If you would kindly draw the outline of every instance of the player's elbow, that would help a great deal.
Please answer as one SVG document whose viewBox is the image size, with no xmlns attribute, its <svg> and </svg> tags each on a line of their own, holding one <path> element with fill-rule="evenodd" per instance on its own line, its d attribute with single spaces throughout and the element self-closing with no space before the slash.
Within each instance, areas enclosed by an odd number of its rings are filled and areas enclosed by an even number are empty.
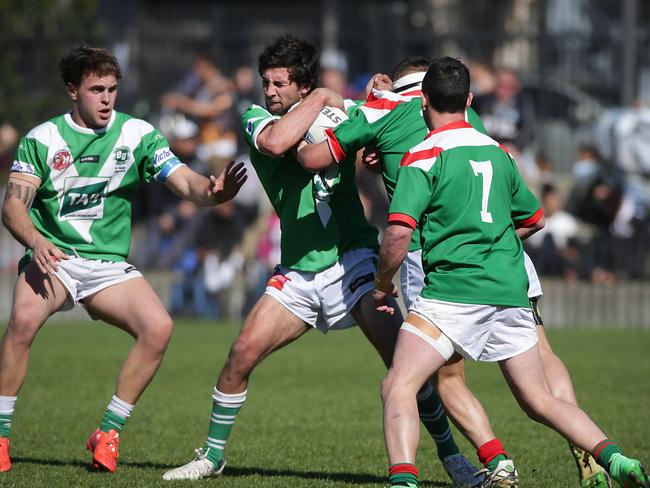
<svg viewBox="0 0 650 488">
<path fill-rule="evenodd" d="M 531 230 L 531 234 L 537 232 L 545 227 L 545 219 L 543 215 L 542 215 L 540 219 L 530 228 Z"/>
<path fill-rule="evenodd" d="M 261 151 L 270 156 L 276 158 L 282 157 L 284 154 L 290 147 L 288 144 L 279 137 L 265 137 L 261 141 L 259 137 L 257 143 Z"/>
</svg>

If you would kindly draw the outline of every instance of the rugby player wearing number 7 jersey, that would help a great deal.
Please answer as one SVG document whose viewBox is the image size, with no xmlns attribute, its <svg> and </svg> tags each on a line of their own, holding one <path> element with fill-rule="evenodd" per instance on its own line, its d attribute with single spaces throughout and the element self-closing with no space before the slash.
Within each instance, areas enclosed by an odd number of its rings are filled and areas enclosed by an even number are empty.
<svg viewBox="0 0 650 488">
<path fill-rule="evenodd" d="M 625 457 L 617 444 L 609 440 L 579 407 L 553 397 L 546 385 L 533 318 L 525 291 L 527 280 L 521 243 L 514 226 L 520 226 L 520 237 L 526 237 L 543 227 L 543 218 L 537 202 L 523 182 L 512 159 L 497 142 L 473 129 L 465 120 L 464 112 L 471 103 L 468 70 L 459 60 L 442 58 L 433 62 L 422 83 L 424 119 L 431 131 L 425 140 L 410 150 L 404 157 L 389 214 L 389 224 L 382 243 L 374 296 L 378 309 L 392 314 L 395 309 L 384 301 L 393 289 L 391 281 L 406 255 L 413 230 L 420 224 L 424 270 L 426 274 L 425 287 L 412 305 L 400 332 L 392 366 L 382 386 L 385 436 L 390 464 L 390 479 L 392 487 L 418 487 L 417 469 L 414 464 L 418 441 L 416 393 L 421 385 L 456 353 L 475 360 L 498 361 L 515 397 L 530 417 L 551 427 L 581 449 L 589 451 L 617 482 L 626 487 L 650 487 L 650 481 L 639 461 Z M 517 486 L 516 478 L 509 479 L 508 472 L 515 471 L 505 458 L 493 469 L 487 469 L 484 486 Z"/>
<path fill-rule="evenodd" d="M 428 59 L 418 56 L 403 59 L 396 67 L 391 78 L 383 74 L 373 76 L 369 101 L 352 114 L 349 119 L 327 133 L 328 142 L 304 147 L 299 153 L 299 160 L 305 167 L 315 170 L 343 160 L 343 155 L 366 147 L 362 160 L 365 167 L 374 172 L 381 172 L 389 200 L 393 197 L 402 156 L 414 145 L 422 141 L 429 131 L 421 115 L 421 82 L 430 64 Z M 439 370 L 437 384 L 440 395 L 456 424 L 474 445 L 481 461 L 487 467 L 494 468 L 501 458 L 492 447 L 500 442 L 495 437 L 487 417 L 480 403 L 466 386 L 464 372 L 464 361 L 459 356 Z M 541 355 L 546 378 L 553 395 L 570 403 L 577 404 L 572 382 L 565 366 L 553 351 L 547 339 L 537 302 L 542 295 L 542 288 L 533 264 L 524 252 L 526 268 L 528 275 L 528 295 L 535 314 Z M 414 230 L 406 259 L 400 268 L 400 290 L 407 309 L 419 294 L 424 284 L 419 230 Z M 608 488 L 610 484 L 606 473 L 588 453 L 569 445 L 578 467 L 579 483 L 582 488 Z M 458 479 L 465 470 L 455 457 L 443 458 L 443 463 L 453 479 Z M 478 131 L 486 134 L 482 121 L 472 109 L 467 108 L 466 121 Z"/>
</svg>

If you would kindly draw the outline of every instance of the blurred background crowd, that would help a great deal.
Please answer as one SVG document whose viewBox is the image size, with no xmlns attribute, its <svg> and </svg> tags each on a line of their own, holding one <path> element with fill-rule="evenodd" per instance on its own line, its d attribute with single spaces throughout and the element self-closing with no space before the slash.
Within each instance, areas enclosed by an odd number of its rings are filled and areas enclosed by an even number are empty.
<svg viewBox="0 0 650 488">
<path fill-rule="evenodd" d="M 169 139 L 173 152 L 203 175 L 218 172 L 231 158 L 249 162 L 238 119 L 251 102 L 264 105 L 255 56 L 273 38 L 289 31 L 321 47 L 321 84 L 349 98 L 363 99 L 366 82 L 374 72 L 389 72 L 398 60 L 409 55 L 456 55 L 470 66 L 476 108 L 490 135 L 510 148 L 528 185 L 538 197 L 546 215 L 546 228 L 525 243 L 540 275 L 572 283 L 585 282 L 609 285 L 631 280 L 648 280 L 650 201 L 650 3 L 637 0 L 474 0 L 422 0 L 280 2 L 136 1 L 64 0 L 49 2 L 0 2 L 0 35 L 4 49 L 0 67 L 0 195 L 20 136 L 34 125 L 67 109 L 68 103 L 55 66 L 64 49 L 82 40 L 110 48 L 124 68 L 117 109 L 149 120 Z M 160 270 L 170 276 L 169 296 L 164 298 L 173 314 L 209 318 L 242 316 L 262 292 L 270 272 L 279 260 L 280 225 L 251 167 L 249 181 L 234 201 L 207 210 L 178 199 L 161 184 L 144 185 L 134 209 L 134 235 L 130 262 L 146 270 Z M 358 170 L 359 187 L 368 219 L 381 230 L 385 224 L 387 201 L 378 175 Z M 0 232 L 0 272 L 13 273 L 23 251 L 3 228 Z"/>
</svg>

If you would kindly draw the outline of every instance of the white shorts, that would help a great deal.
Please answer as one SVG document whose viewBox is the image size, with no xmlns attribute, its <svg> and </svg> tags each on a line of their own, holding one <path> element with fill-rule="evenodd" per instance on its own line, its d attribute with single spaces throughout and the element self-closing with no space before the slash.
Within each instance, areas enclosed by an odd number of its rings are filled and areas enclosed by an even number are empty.
<svg viewBox="0 0 650 488">
<path fill-rule="evenodd" d="M 400 268 L 400 291 L 407 310 L 408 310 L 419 295 L 424 285 L 424 281 L 425 277 L 422 262 L 422 250 L 408 251 L 405 259 Z"/>
<path fill-rule="evenodd" d="M 409 251 L 400 269 L 401 292 L 407 311 L 419 295 L 423 287 L 425 277 L 422 262 L 422 250 Z M 543 295 L 541 284 L 533 264 L 528 255 L 524 251 L 524 263 L 529 282 L 528 293 L 529 298 L 537 298 Z"/>
<path fill-rule="evenodd" d="M 68 260 L 58 261 L 56 275 L 68 292 L 68 299 L 60 310 L 70 310 L 80 301 L 108 287 L 142 275 L 135 267 L 127 262 L 115 262 L 102 260 L 88 259 L 76 256 L 69 256 Z"/>
<path fill-rule="evenodd" d="M 420 296 L 413 302 L 410 312 L 420 316 L 436 326 L 446 336 L 451 340 L 455 351 L 465 357 L 481 361 L 498 361 L 519 355 L 534 346 L 538 340 L 535 323 L 531 309 L 527 308 L 456 303 L 424 298 Z"/>
<path fill-rule="evenodd" d="M 528 293 L 528 297 L 531 299 L 541 297 L 543 293 L 540 281 L 533 263 L 529 256 L 524 251 L 524 263 L 525 267 L 528 277 L 529 282 Z"/>
<path fill-rule="evenodd" d="M 373 290 L 377 255 L 372 249 L 362 248 L 347 252 L 332 266 L 318 273 L 292 270 L 278 265 L 264 292 L 277 300 L 292 313 L 308 324 L 324 333 L 331 329 L 344 329 L 357 324 L 350 312 L 359 300 L 367 293 Z"/>
</svg>

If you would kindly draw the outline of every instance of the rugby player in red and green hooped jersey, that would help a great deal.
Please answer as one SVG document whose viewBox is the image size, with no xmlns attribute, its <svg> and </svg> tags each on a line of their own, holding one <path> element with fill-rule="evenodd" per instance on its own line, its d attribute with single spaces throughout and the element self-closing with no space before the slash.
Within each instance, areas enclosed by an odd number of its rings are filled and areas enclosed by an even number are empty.
<svg viewBox="0 0 650 488">
<path fill-rule="evenodd" d="M 422 115 L 420 99 L 421 81 L 429 65 L 429 60 L 422 57 L 410 57 L 399 63 L 393 73 L 394 84 L 387 75 L 378 74 L 373 77 L 374 87 L 367 104 L 350 115 L 350 119 L 329 132 L 329 142 L 305 147 L 299 154 L 299 158 L 306 167 L 317 169 L 331 164 L 347 153 L 353 153 L 367 145 L 363 158 L 364 165 L 374 171 L 381 170 L 389 198 L 392 199 L 401 159 L 406 151 L 423 139 L 428 131 Z M 481 462 L 494 468 L 500 459 L 490 448 L 497 442 L 482 406 L 466 386 L 463 359 L 445 365 L 438 373 L 438 389 L 449 412 L 476 448 Z M 556 397 L 573 404 L 577 403 L 571 379 L 566 368 L 549 344 L 538 309 L 538 301 L 542 294 L 541 284 L 531 261 L 524 252 L 528 281 L 528 296 L 535 312 L 540 349 L 545 375 L 552 392 Z M 400 269 L 401 293 L 408 309 L 424 285 L 419 232 L 415 229 L 406 259 Z M 570 445 L 578 470 L 580 487 L 605 488 L 609 485 L 606 472 L 598 465 L 590 454 Z M 486 134 L 484 126 L 476 113 L 469 107 L 464 118 L 479 132 Z"/>
<path fill-rule="evenodd" d="M 579 407 L 555 398 L 547 387 L 538 347 L 534 319 L 524 287 L 527 281 L 521 240 L 543 227 L 543 215 L 535 198 L 526 187 L 511 157 L 497 142 L 473 129 L 464 119 L 464 111 L 471 102 L 469 71 L 460 61 L 446 57 L 433 62 L 422 83 L 424 118 L 431 131 L 425 140 L 413 148 L 404 156 L 389 213 L 389 223 L 381 246 L 374 298 L 378 309 L 392 314 L 395 309 L 384 301 L 394 289 L 391 281 L 406 255 L 413 228 L 421 226 L 425 287 L 413 304 L 400 332 L 392 366 L 382 386 L 384 405 L 384 426 L 392 487 L 418 487 L 417 470 L 414 464 L 418 442 L 416 397 L 419 386 L 456 354 L 477 360 L 498 362 L 517 401 L 531 418 L 551 427 L 581 449 L 589 451 L 620 485 L 626 487 L 650 487 L 650 480 L 639 461 L 625 457 L 618 446 L 608 438 Z M 503 459 L 493 468 L 487 468 L 484 487 L 517 486 L 517 478 L 511 460 Z M 489 450 L 502 453 L 502 445 L 492 445 Z"/>
</svg>

